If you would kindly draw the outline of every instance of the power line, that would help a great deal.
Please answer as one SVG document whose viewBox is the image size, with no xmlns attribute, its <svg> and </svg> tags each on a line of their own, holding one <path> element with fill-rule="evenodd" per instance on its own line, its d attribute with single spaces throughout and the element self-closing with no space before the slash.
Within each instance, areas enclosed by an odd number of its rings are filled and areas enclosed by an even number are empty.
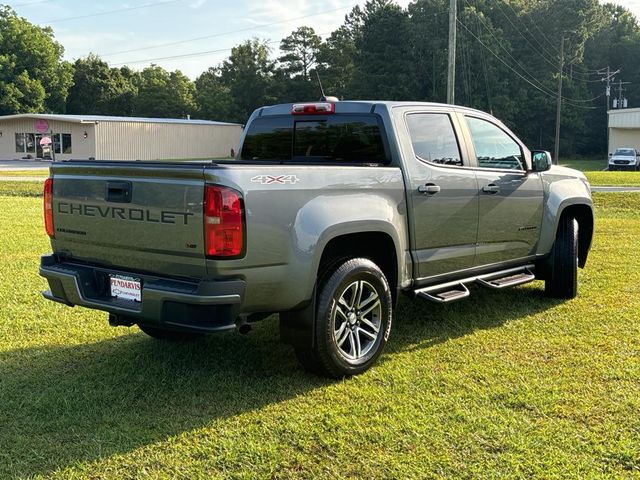
<svg viewBox="0 0 640 480">
<path fill-rule="evenodd" d="M 231 51 L 236 47 L 226 48 L 213 50 L 194 52 L 186 54 L 182 54 L 169 56 L 143 59 L 132 61 L 111 64 L 111 66 L 120 66 L 158 61 L 170 60 L 186 58 L 191 58 L 213 54 Z M 279 43 L 283 40 L 281 39 L 279 40 L 267 41 L 263 43 L 269 45 Z M 331 32 L 326 33 L 322 33 L 317 35 L 322 36 L 329 35 Z"/>
<path fill-rule="evenodd" d="M 542 88 L 543 88 L 534 75 L 529 72 L 511 53 L 495 35 L 490 27 L 481 19 L 479 15 L 476 15 L 476 18 L 481 22 L 488 32 L 505 52 L 516 64 L 519 68 L 523 71 L 532 79 Z M 601 95 L 592 99 L 586 100 L 571 99 L 564 97 L 561 98 L 569 102 L 583 103 L 587 103 L 601 97 Z M 484 45 L 485 44 L 481 42 L 480 38 L 474 35 L 474 37 Z M 460 23 L 468 30 L 468 28 L 461 21 Z M 469 31 L 473 36 L 473 34 L 469 29 Z M 555 98 L 558 96 L 554 94 Z"/>
<path fill-rule="evenodd" d="M 547 55 L 553 59 L 554 55 L 550 54 L 538 40 L 535 36 L 533 38 L 536 42 L 538 46 L 537 47 L 532 45 L 529 40 L 520 29 L 514 24 L 512 20 L 505 12 L 500 5 L 500 2 L 496 2 L 496 6 L 511 25 L 520 35 L 534 51 L 538 53 L 544 60 L 553 65 L 554 69 L 557 65 L 556 62 L 549 59 L 546 55 Z M 521 22 L 527 32 L 530 33 L 530 32 L 524 23 Z M 516 14 L 516 18 L 518 18 L 517 13 Z"/>
<path fill-rule="evenodd" d="M 73 20 L 89 18 L 108 15 L 123 12 L 166 5 L 179 2 L 184 0 L 163 0 L 163 1 L 128 7 L 90 14 L 61 18 L 43 22 L 41 22 L 45 24 L 60 23 Z"/>
<path fill-rule="evenodd" d="M 487 60 L 486 62 L 485 51 L 481 47 L 480 52 L 481 63 L 483 71 L 485 86 L 487 98 L 487 103 L 489 108 L 489 112 L 492 113 L 492 102 L 489 84 L 488 75 Z M 480 22 L 477 14 L 476 16 L 476 31 L 480 36 L 481 27 Z M 475 6 L 476 10 L 479 10 L 478 0 L 475 0 Z"/>
<path fill-rule="evenodd" d="M 26 7 L 39 4 L 46 3 L 53 1 L 57 1 L 55 0 L 39 0 L 27 3 L 15 4 L 11 6 L 12 8 L 23 7 L 23 6 Z"/>
<path fill-rule="evenodd" d="M 107 57 L 116 55 L 141 51 L 164 47 L 172 46 L 197 41 L 214 38 L 227 35 L 249 31 L 295 21 L 351 8 L 356 4 L 353 5 L 337 8 L 294 18 L 260 25 L 256 25 L 251 27 L 209 35 L 197 37 L 171 42 L 132 49 L 125 50 L 103 54 L 99 55 L 102 57 Z"/>
<path fill-rule="evenodd" d="M 490 27 L 482 20 L 480 16 L 476 14 L 476 18 L 480 21 L 487 31 L 504 51 L 515 63 L 519 68 L 523 71 L 532 79 L 537 82 L 536 77 L 530 73 L 528 71 L 513 55 L 506 47 L 495 35 Z M 463 27 L 468 30 L 470 34 L 474 36 L 483 46 L 484 44 L 479 37 L 474 35 L 461 21 L 459 21 Z M 486 45 L 484 46 L 491 51 Z"/>
<path fill-rule="evenodd" d="M 534 21 L 529 22 L 536 28 L 542 37 L 548 44 L 551 48 L 555 55 L 559 53 L 556 45 L 552 43 L 549 39 L 544 33 L 538 26 Z M 519 19 L 527 31 L 531 34 L 531 33 L 526 26 L 524 22 L 520 18 L 515 10 L 508 0 L 504 2 L 511 10 L 514 13 L 515 17 Z M 537 43 L 537 38 L 532 34 L 532 38 L 534 38 Z"/>
<path fill-rule="evenodd" d="M 558 54 L 558 48 L 548 37 L 540 28 L 536 22 L 530 19 L 530 24 L 537 30 L 540 35 L 546 42 L 551 48 L 553 53 L 552 57 Z M 535 41 L 539 44 L 538 37 L 531 32 L 527 27 L 524 21 L 519 15 L 508 0 L 504 2 L 514 14 L 514 15 L 520 22 L 527 31 Z M 589 75 L 589 73 L 594 74 L 598 73 L 598 71 L 589 69 L 583 67 L 583 72 L 576 72 Z M 570 62 L 569 65 L 575 64 L 575 62 Z M 589 80 L 592 82 L 599 81 L 597 80 Z"/>
<path fill-rule="evenodd" d="M 557 98 L 557 94 L 550 91 L 539 85 L 537 85 L 523 75 L 502 59 L 500 55 L 497 54 L 490 48 L 466 26 L 463 22 L 458 19 L 458 23 L 472 36 L 496 58 L 519 77 L 537 90 L 553 98 Z M 597 107 L 590 107 L 574 104 L 571 102 L 590 102 L 602 96 L 602 93 L 600 96 L 587 100 L 575 100 L 563 97 L 562 100 L 566 101 L 570 105 L 576 108 L 590 109 L 594 109 Z M 531 76 L 529 72 L 526 73 Z"/>
<path fill-rule="evenodd" d="M 527 43 L 535 51 L 548 63 L 555 69 L 557 66 L 557 60 L 554 59 L 558 52 L 557 48 L 537 25 L 536 22 L 531 22 L 544 40 L 553 48 L 553 53 L 550 53 L 538 39 L 538 38 L 527 26 L 523 19 L 519 17 L 517 12 L 509 2 L 505 0 L 505 3 L 514 14 L 516 20 L 523 26 L 525 30 L 537 45 L 537 47 L 533 45 L 520 29 L 516 26 L 508 15 L 504 11 L 498 2 L 496 5 L 500 11 L 513 27 Z M 585 72 L 576 71 L 571 74 L 582 75 L 588 78 L 591 75 L 585 71 Z M 590 80 L 583 78 L 583 81 L 592 82 L 597 82 L 600 80 Z"/>
</svg>

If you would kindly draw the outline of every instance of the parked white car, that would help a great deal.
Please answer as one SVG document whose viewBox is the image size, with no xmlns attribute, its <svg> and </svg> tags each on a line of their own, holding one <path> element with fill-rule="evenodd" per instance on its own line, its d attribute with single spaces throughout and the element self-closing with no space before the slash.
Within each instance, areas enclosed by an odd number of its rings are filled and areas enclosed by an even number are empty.
<svg viewBox="0 0 640 480">
<path fill-rule="evenodd" d="M 626 147 L 616 148 L 614 153 L 610 155 L 608 166 L 608 170 L 612 171 L 617 170 L 636 170 L 640 171 L 640 152 L 634 148 Z"/>
</svg>

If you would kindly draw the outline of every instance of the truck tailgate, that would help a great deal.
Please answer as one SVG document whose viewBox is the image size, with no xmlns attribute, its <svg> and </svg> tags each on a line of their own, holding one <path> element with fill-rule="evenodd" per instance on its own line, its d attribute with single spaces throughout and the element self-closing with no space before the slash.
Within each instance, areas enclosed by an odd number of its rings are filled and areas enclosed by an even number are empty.
<svg viewBox="0 0 640 480">
<path fill-rule="evenodd" d="M 204 166 L 200 164 L 169 164 L 126 162 L 66 162 L 52 164 L 54 237 L 52 243 L 55 252 L 66 259 L 123 269 L 180 277 L 203 277 L 206 272 L 203 225 Z"/>
</svg>

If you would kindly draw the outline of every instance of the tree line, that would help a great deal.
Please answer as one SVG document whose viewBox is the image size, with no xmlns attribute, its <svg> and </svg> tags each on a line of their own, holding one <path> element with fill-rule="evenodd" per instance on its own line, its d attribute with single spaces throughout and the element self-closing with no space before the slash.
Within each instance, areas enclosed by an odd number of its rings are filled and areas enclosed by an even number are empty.
<svg viewBox="0 0 640 480">
<path fill-rule="evenodd" d="M 343 24 L 323 40 L 310 26 L 299 27 L 280 42 L 278 57 L 267 41 L 252 38 L 233 48 L 227 59 L 208 69 L 193 81 L 178 70 L 170 72 L 155 64 L 140 70 L 113 67 L 93 53 L 72 63 L 63 60 L 64 49 L 55 39 L 52 28 L 33 25 L 6 6 L 0 8 L 0 114 L 38 112 L 163 117 L 192 117 L 244 123 L 254 109 L 265 104 L 313 100 L 321 96 L 315 73 L 321 77 L 326 93 L 347 100 L 367 99 L 445 102 L 446 98 L 448 14 L 449 0 L 415 0 L 405 10 L 390 0 L 368 0 L 362 7 L 356 6 L 345 16 Z M 633 13 L 615 4 L 599 4 L 598 0 L 458 0 L 459 11 L 456 88 L 456 103 L 488 111 L 502 119 L 532 147 L 552 149 L 559 70 L 560 43 L 564 37 L 563 102 L 561 154 L 566 155 L 591 155 L 606 152 L 606 100 L 603 67 L 621 71 L 618 77 L 630 82 L 625 93 L 631 106 L 640 101 L 640 27 Z M 618 94 L 613 85 L 612 98 Z"/>
</svg>

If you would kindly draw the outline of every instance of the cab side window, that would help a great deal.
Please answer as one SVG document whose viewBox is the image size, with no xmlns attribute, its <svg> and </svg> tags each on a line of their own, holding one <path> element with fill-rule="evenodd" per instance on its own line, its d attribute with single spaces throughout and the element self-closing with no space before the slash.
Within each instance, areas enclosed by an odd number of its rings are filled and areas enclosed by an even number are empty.
<svg viewBox="0 0 640 480">
<path fill-rule="evenodd" d="M 407 123 L 415 155 L 420 159 L 427 162 L 442 165 L 459 166 L 463 165 L 457 140 L 451 120 L 448 114 L 441 113 L 407 114 Z"/>
<path fill-rule="evenodd" d="M 519 145 L 504 131 L 497 126 L 485 120 L 473 117 L 466 117 L 467 122 L 474 144 L 478 165 L 481 168 L 494 169 L 525 170 L 524 160 L 522 151 Z"/>
</svg>

